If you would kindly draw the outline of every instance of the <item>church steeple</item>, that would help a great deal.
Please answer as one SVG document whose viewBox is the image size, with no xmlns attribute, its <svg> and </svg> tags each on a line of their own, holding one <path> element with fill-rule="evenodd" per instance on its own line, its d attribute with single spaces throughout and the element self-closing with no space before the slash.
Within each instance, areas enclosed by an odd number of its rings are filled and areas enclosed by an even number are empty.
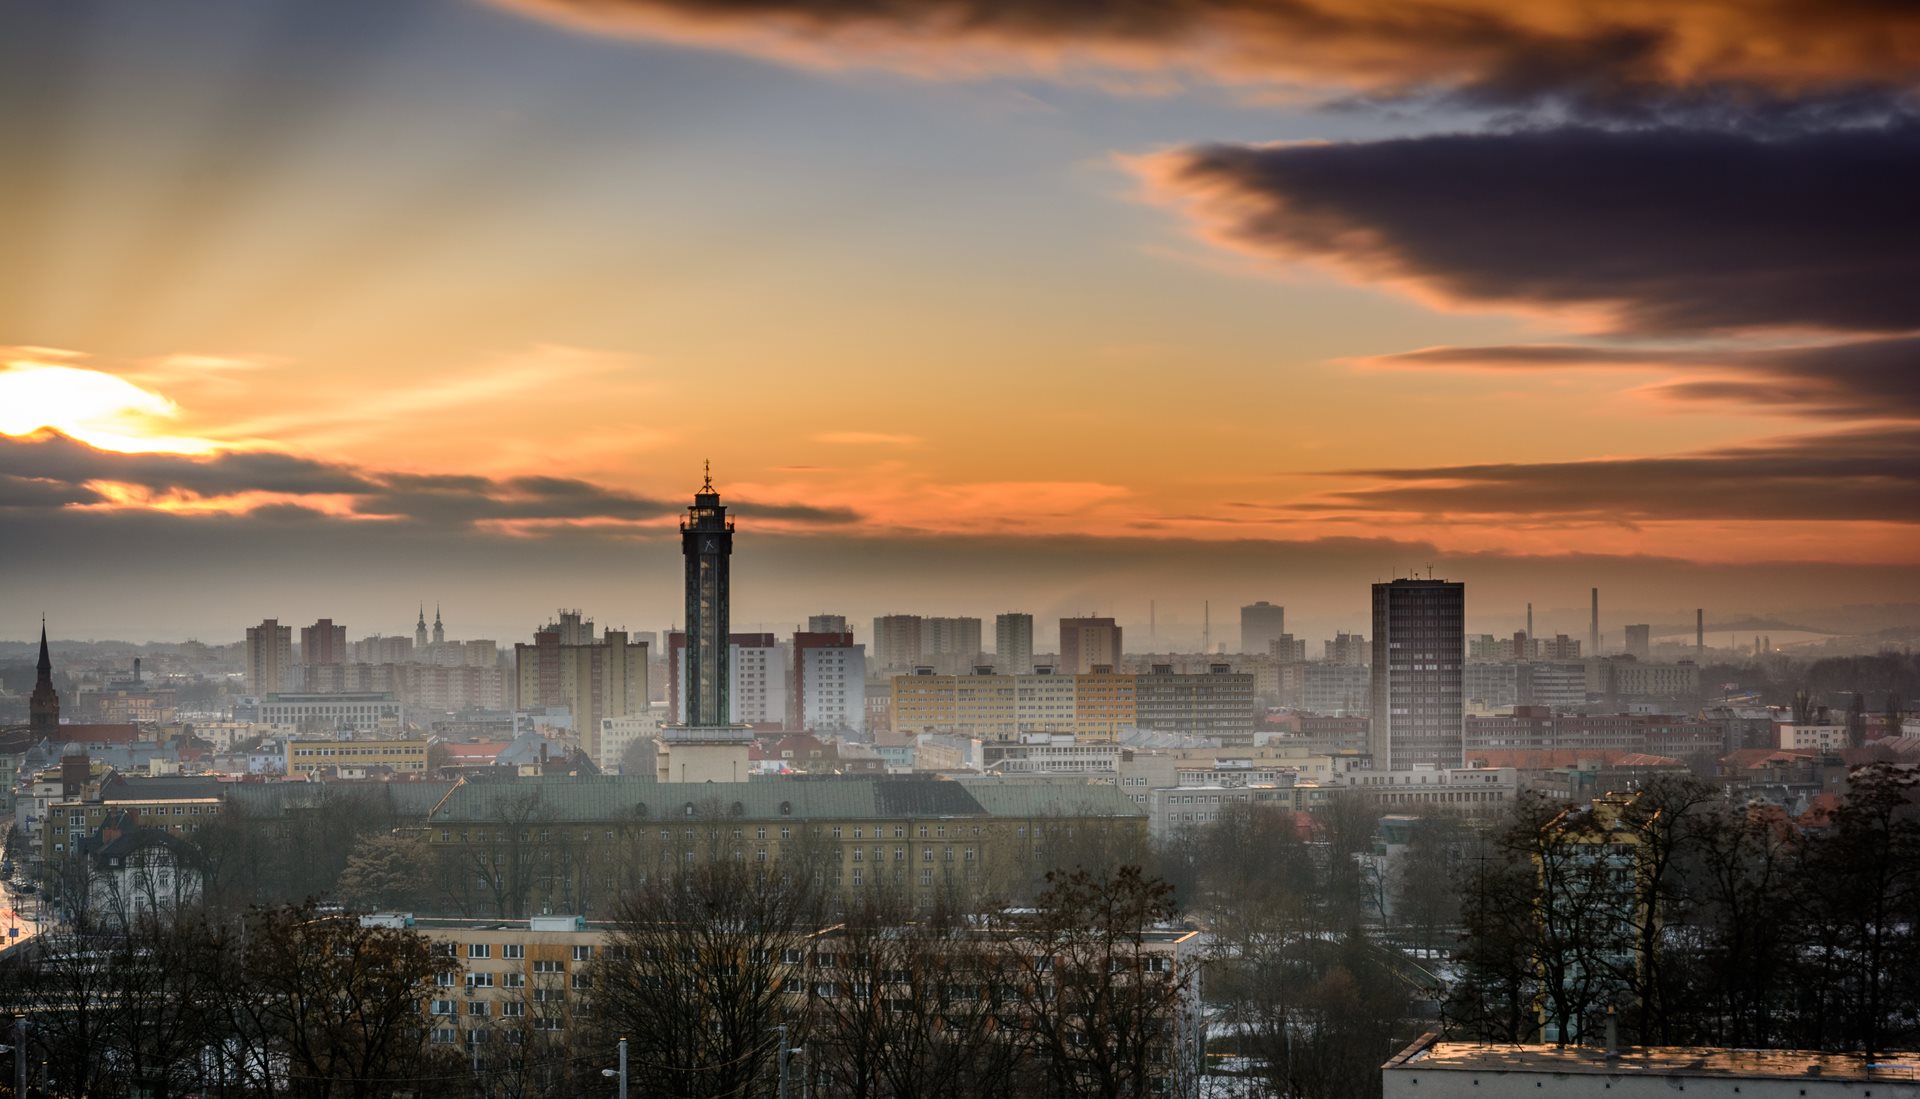
<svg viewBox="0 0 1920 1099">
<path fill-rule="evenodd" d="M 51 672 L 52 668 L 45 621 L 43 616 L 37 671 L 36 684 L 30 696 L 29 705 L 30 728 L 36 737 L 52 737 L 58 733 L 60 704 L 58 695 L 52 684 Z"/>
<path fill-rule="evenodd" d="M 445 632 L 442 622 L 440 605 L 436 602 L 436 613 L 432 629 L 432 644 L 436 646 L 444 644 L 445 640 Z"/>
<path fill-rule="evenodd" d="M 424 649 L 429 642 L 428 629 L 424 615 L 424 601 L 419 606 L 419 612 L 416 626 L 415 637 L 416 649 Z"/>
</svg>

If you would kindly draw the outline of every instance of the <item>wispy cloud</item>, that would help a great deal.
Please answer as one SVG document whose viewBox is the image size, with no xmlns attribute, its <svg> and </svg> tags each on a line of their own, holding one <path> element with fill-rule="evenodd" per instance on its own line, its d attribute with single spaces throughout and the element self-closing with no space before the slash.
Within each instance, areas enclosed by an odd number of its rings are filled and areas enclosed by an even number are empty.
<svg viewBox="0 0 1920 1099">
<path fill-rule="evenodd" d="M 862 446 L 882 446 L 901 447 L 917 445 L 923 441 L 919 436 L 907 434 L 854 431 L 840 431 L 816 434 L 810 437 L 816 442 L 833 445 Z"/>
<path fill-rule="evenodd" d="M 1362 368 L 1544 373 L 1579 370 L 1660 372 L 1664 377 L 1643 391 L 1658 398 L 1676 402 L 1724 404 L 1782 410 L 1822 417 L 1856 419 L 1920 419 L 1920 337 L 1907 337 L 1782 346 L 1645 347 L 1580 344 L 1531 344 L 1485 347 L 1436 347 L 1348 361 Z"/>
<path fill-rule="evenodd" d="M 1445 516 L 1449 521 L 1576 520 L 1616 524 L 1661 521 L 1741 520 L 1796 524 L 1833 521 L 1865 521 L 1911 526 L 1920 523 L 1920 427 L 1906 426 L 1785 437 L 1674 455 L 1580 461 L 1485 463 L 1423 467 L 1374 467 L 1337 470 L 1328 475 L 1371 482 L 1369 486 L 1335 491 L 1288 508 L 1303 513 L 1406 517 Z"/>
</svg>

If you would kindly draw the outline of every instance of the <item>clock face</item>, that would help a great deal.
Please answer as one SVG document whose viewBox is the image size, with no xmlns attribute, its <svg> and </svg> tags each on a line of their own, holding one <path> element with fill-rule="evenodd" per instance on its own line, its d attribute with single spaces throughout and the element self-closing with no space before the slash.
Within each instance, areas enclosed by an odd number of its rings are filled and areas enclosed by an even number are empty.
<svg viewBox="0 0 1920 1099">
<path fill-rule="evenodd" d="M 703 549 L 703 552 L 716 552 L 716 544 L 710 539 L 705 542 Z"/>
</svg>

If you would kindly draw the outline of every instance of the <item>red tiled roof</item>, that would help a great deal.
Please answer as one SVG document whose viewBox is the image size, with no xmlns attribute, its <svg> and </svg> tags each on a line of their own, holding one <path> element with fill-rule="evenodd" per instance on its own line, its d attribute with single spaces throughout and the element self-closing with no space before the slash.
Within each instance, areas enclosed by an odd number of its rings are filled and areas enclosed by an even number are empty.
<svg viewBox="0 0 1920 1099">
<path fill-rule="evenodd" d="M 61 724 L 56 740 L 64 742 L 128 744 L 140 740 L 140 730 L 136 724 Z"/>
<path fill-rule="evenodd" d="M 482 761 L 490 762 L 509 746 L 510 742 L 494 741 L 465 742 L 450 741 L 440 743 L 448 752 L 450 762 Z"/>
<path fill-rule="evenodd" d="M 1753 748 L 1737 750 L 1723 757 L 1721 761 L 1725 767 L 1736 770 L 1748 770 L 1771 764 L 1787 763 L 1811 759 L 1814 755 L 1812 751 L 1772 748 Z"/>
<path fill-rule="evenodd" d="M 1537 770 L 1576 765 L 1585 762 L 1594 762 L 1606 766 L 1613 766 L 1619 758 L 1631 754 L 1617 749 L 1486 749 L 1466 752 L 1467 764 L 1491 768 L 1510 767 L 1521 770 Z"/>
<path fill-rule="evenodd" d="M 1681 768 L 1685 766 L 1684 762 L 1676 758 L 1646 753 L 1627 753 L 1614 760 L 1611 766 L 1627 768 Z"/>
</svg>

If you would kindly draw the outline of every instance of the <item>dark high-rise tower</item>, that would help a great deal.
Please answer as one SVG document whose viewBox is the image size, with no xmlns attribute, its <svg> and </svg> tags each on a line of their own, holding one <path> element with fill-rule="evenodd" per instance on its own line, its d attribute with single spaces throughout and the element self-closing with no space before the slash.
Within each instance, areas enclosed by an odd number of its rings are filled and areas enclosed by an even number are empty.
<svg viewBox="0 0 1920 1099">
<path fill-rule="evenodd" d="M 44 617 L 38 658 L 36 683 L 29 700 L 30 729 L 36 738 L 56 736 L 59 726 L 60 701 L 51 681 L 51 663 Z"/>
<path fill-rule="evenodd" d="M 728 691 L 729 669 L 729 564 L 734 528 L 711 481 L 709 465 L 703 485 L 681 524 L 686 573 L 685 584 L 686 671 L 682 694 L 686 701 L 686 725 L 694 728 L 724 726 L 730 722 Z"/>
<path fill-rule="evenodd" d="M 1399 770 L 1422 764 L 1444 767 L 1462 767 L 1464 748 L 1463 676 L 1464 650 L 1464 584 L 1430 579 L 1402 579 L 1373 585 L 1373 652 L 1370 736 L 1375 768 Z"/>
<path fill-rule="evenodd" d="M 1270 652 L 1273 642 L 1286 632 L 1284 608 L 1263 600 L 1240 608 L 1240 626 L 1241 636 L 1239 652 L 1247 654 L 1266 654 Z"/>
<path fill-rule="evenodd" d="M 1591 589 L 1591 614 L 1589 648 L 1589 656 L 1595 658 L 1600 657 L 1600 617 L 1598 587 Z"/>
</svg>

